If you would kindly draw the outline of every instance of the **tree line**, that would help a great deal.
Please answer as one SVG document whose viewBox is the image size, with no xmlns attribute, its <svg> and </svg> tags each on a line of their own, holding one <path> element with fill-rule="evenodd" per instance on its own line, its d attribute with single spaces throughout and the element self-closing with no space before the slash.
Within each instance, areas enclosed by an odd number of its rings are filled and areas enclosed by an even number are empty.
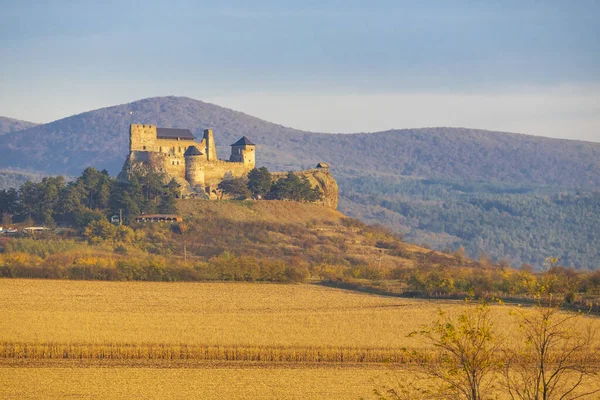
<svg viewBox="0 0 600 400">
<path fill-rule="evenodd" d="M 46 226 L 67 225 L 83 228 L 92 222 L 122 213 L 123 221 L 128 224 L 141 214 L 163 213 L 168 214 L 177 212 L 175 202 L 180 193 L 180 185 L 173 179 L 166 184 L 166 174 L 147 169 L 139 169 L 132 173 L 128 182 L 121 182 L 110 176 L 106 170 L 100 171 L 88 166 L 83 172 L 81 176 L 69 183 L 61 176 L 44 178 L 39 182 L 27 181 L 18 190 L 13 188 L 0 190 L 0 213 L 3 225 L 8 225 L 14 222 L 29 222 Z M 224 193 L 236 199 L 255 198 L 304 202 L 313 202 L 321 199 L 322 194 L 318 187 L 312 187 L 306 177 L 299 177 L 291 171 L 282 179 L 274 179 L 266 167 L 252 169 L 247 176 L 224 181 L 219 184 L 219 189 Z"/>
<path fill-rule="evenodd" d="M 139 170 L 132 174 L 128 182 L 120 182 L 110 176 L 106 170 L 100 171 L 90 167 L 84 170 L 81 176 L 69 183 L 61 176 L 44 178 L 39 182 L 26 182 L 18 190 L 13 188 L 0 190 L 0 212 L 3 224 L 7 225 L 13 222 L 25 222 L 51 226 L 59 224 L 85 228 L 90 222 L 101 220 L 111 215 L 118 215 L 121 210 L 125 222 L 129 222 L 142 213 L 176 213 L 175 200 L 179 192 L 179 186 L 173 179 L 165 185 L 165 174 L 148 170 Z"/>
</svg>

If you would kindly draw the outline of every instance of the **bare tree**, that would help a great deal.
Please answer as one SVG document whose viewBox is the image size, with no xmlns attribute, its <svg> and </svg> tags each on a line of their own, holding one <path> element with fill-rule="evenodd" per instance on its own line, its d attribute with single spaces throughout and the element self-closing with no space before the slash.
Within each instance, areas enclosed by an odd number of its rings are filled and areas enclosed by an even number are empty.
<svg viewBox="0 0 600 400">
<path fill-rule="evenodd" d="M 492 389 L 493 373 L 498 367 L 496 354 L 501 344 L 491 317 L 489 306 L 485 301 L 475 305 L 470 305 L 466 311 L 453 318 L 440 311 L 438 320 L 414 334 L 418 334 L 437 349 L 436 359 L 421 364 L 420 368 L 424 374 L 440 382 L 439 392 L 445 398 L 452 394 L 453 398 L 471 400 L 483 400 L 490 397 Z"/>
<path fill-rule="evenodd" d="M 596 333 L 591 323 L 585 321 L 582 313 L 563 312 L 551 296 L 544 300 L 540 300 L 533 310 L 521 310 L 516 313 L 520 326 L 522 337 L 522 344 L 505 349 L 506 359 L 504 366 L 504 373 L 507 390 L 512 399 L 529 400 L 575 399 L 584 398 L 600 392 L 600 385 L 586 386 L 595 382 L 589 379 L 598 375 L 598 350 L 593 348 Z"/>
</svg>

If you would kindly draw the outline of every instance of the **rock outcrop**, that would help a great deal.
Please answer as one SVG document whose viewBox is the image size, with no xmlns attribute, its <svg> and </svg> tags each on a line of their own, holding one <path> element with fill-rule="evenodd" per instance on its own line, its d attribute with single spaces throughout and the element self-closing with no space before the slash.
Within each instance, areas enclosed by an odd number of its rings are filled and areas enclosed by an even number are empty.
<svg viewBox="0 0 600 400">
<path fill-rule="evenodd" d="M 329 171 L 329 168 L 318 168 L 292 172 L 299 177 L 306 177 L 311 185 L 313 187 L 317 186 L 323 194 L 322 199 L 315 203 L 336 209 L 338 205 L 339 189 L 336 181 Z M 286 177 L 288 173 L 286 172 L 274 172 L 272 175 L 274 181 Z"/>
</svg>

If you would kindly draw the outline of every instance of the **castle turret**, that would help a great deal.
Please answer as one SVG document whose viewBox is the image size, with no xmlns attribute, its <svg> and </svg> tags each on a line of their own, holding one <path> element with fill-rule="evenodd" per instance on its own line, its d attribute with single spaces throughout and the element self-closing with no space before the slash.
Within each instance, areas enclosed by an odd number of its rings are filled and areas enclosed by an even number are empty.
<svg viewBox="0 0 600 400">
<path fill-rule="evenodd" d="M 203 137 L 206 141 L 206 150 L 207 160 L 210 161 L 216 161 L 217 159 L 216 147 L 213 135 L 212 129 L 207 129 L 205 130 L 204 131 L 204 137 Z"/>
<path fill-rule="evenodd" d="M 240 140 L 231 145 L 232 149 L 230 159 L 231 162 L 241 162 L 250 167 L 248 168 L 254 168 L 255 164 L 255 144 L 250 141 L 247 137 L 243 136 Z"/>
<path fill-rule="evenodd" d="M 200 185 L 204 185 L 204 172 L 203 167 L 205 159 L 203 154 L 198 150 L 196 146 L 190 146 L 184 154 L 185 162 L 185 180 L 192 186 Z"/>
</svg>

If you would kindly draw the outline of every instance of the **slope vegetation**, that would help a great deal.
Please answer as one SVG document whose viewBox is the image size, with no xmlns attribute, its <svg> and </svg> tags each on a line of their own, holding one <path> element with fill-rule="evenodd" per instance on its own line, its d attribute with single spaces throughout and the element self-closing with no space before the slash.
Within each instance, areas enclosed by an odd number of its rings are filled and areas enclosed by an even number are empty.
<svg viewBox="0 0 600 400">
<path fill-rule="evenodd" d="M 0 136 L 9 133 L 16 132 L 28 129 L 38 125 L 40 125 L 36 123 L 5 117 L 0 117 Z"/>
<path fill-rule="evenodd" d="M 23 184 L 28 181 L 32 181 L 37 182 L 41 180 L 45 174 L 41 173 L 15 170 L 8 169 L 6 170 L 0 170 L 0 190 L 12 188 L 19 188 Z"/>
</svg>

